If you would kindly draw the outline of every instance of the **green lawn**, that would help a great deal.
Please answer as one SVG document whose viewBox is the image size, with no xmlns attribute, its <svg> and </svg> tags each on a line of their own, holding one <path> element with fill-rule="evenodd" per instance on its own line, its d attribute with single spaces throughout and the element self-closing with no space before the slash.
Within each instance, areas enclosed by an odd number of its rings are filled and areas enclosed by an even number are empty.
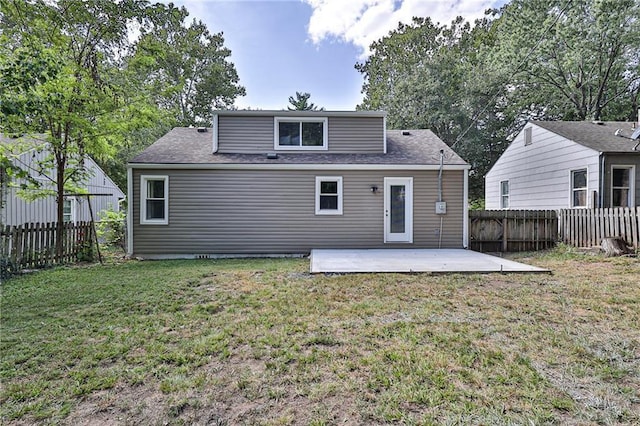
<svg viewBox="0 0 640 426">
<path fill-rule="evenodd" d="M 418 274 L 309 275 L 307 259 L 138 262 L 48 270 L 17 277 L 2 284 L 0 343 L 0 423 L 207 424 L 323 425 L 328 424 L 639 424 L 640 416 L 640 264 L 637 259 L 580 255 L 564 249 L 522 260 L 555 271 L 551 274 L 428 275 Z"/>
</svg>

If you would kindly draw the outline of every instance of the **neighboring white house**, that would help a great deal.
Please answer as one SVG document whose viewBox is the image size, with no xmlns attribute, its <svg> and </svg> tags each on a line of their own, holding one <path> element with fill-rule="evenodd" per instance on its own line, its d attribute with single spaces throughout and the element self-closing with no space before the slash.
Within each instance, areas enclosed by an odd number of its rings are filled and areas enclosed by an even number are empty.
<svg viewBox="0 0 640 426">
<path fill-rule="evenodd" d="M 57 218 L 57 210 L 55 196 L 50 196 L 32 201 L 27 201 L 18 195 L 18 186 L 20 181 L 8 183 L 4 171 L 0 170 L 0 198 L 3 202 L 0 208 L 0 225 L 17 225 L 25 223 L 42 223 L 55 222 Z M 0 135 L 1 154 L 5 155 L 13 165 L 28 171 L 31 177 L 53 188 L 53 181 L 48 177 L 56 174 L 51 171 L 38 171 L 38 162 L 44 159 L 49 153 L 44 142 L 36 139 L 12 139 Z M 99 219 L 99 213 L 103 210 L 119 211 L 121 201 L 125 198 L 124 194 L 96 163 L 93 159 L 87 156 L 83 162 L 88 176 L 83 186 L 87 193 L 94 194 L 89 197 L 95 221 Z M 64 198 L 64 220 L 75 223 L 81 221 L 89 221 L 91 217 L 86 196 L 70 195 Z"/>
<path fill-rule="evenodd" d="M 636 122 L 617 122 L 557 121 L 553 122 L 531 121 L 525 126 L 487 174 L 485 178 L 485 209 L 546 209 L 614 207 L 640 206 L 640 131 Z"/>
</svg>

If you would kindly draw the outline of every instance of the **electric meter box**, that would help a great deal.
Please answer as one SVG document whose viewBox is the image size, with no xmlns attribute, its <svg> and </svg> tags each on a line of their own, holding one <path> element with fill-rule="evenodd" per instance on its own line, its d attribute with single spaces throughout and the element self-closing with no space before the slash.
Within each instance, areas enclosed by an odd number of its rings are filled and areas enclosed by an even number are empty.
<svg viewBox="0 0 640 426">
<path fill-rule="evenodd" d="M 439 215 L 447 214 L 446 213 L 446 202 L 436 202 L 435 205 L 435 213 Z"/>
</svg>

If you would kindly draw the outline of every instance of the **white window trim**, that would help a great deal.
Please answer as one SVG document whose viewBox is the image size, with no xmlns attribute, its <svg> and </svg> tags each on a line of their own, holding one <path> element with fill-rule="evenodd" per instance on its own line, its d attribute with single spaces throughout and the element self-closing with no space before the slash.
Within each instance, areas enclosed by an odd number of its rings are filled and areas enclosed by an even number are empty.
<svg viewBox="0 0 640 426">
<path fill-rule="evenodd" d="M 169 216 L 169 212 L 168 208 L 169 204 L 169 177 L 166 175 L 140 175 L 140 225 L 168 225 Z M 146 219 L 147 182 L 149 180 L 164 180 L 164 198 L 165 200 L 164 219 Z"/>
<path fill-rule="evenodd" d="M 626 169 L 630 170 L 629 183 L 629 197 L 628 201 L 629 207 L 635 207 L 635 181 L 636 177 L 635 172 L 635 165 L 629 165 L 617 164 L 615 165 L 611 165 L 610 182 L 610 194 L 609 198 L 610 200 L 610 206 L 613 207 L 613 169 Z"/>
<path fill-rule="evenodd" d="M 343 215 L 343 178 L 340 176 L 316 176 L 315 197 L 315 215 Z M 337 196 L 338 200 L 337 205 L 337 210 L 320 209 L 320 195 L 321 183 L 325 181 L 337 182 Z"/>
<path fill-rule="evenodd" d="M 288 151 L 311 150 L 313 151 L 328 150 L 328 121 L 327 117 L 274 117 L 274 150 Z M 283 146 L 279 145 L 279 122 L 321 122 L 323 125 L 323 146 Z"/>
<path fill-rule="evenodd" d="M 69 196 L 64 198 L 64 201 L 69 201 L 70 203 L 70 211 L 69 215 L 70 219 L 71 220 L 67 221 L 75 225 L 77 222 L 77 200 L 75 196 Z M 63 213 L 63 217 L 64 219 L 64 215 Z"/>
<path fill-rule="evenodd" d="M 585 209 L 589 208 L 590 203 L 589 180 L 589 168 L 587 167 L 580 168 L 569 170 L 569 204 L 570 208 L 579 209 Z M 574 180 L 574 172 L 578 172 L 581 171 L 586 171 L 586 187 L 584 188 L 585 192 L 585 206 L 574 206 L 574 188 L 573 184 Z"/>
<path fill-rule="evenodd" d="M 507 180 L 503 180 L 499 182 L 499 201 L 500 209 L 506 210 L 509 209 L 511 204 L 510 195 L 511 190 L 510 186 L 510 182 L 507 178 Z M 502 190 L 504 181 L 505 183 L 506 181 L 508 190 L 507 194 L 503 194 Z M 503 197 L 506 195 L 508 201 L 507 206 L 503 206 Z"/>
</svg>

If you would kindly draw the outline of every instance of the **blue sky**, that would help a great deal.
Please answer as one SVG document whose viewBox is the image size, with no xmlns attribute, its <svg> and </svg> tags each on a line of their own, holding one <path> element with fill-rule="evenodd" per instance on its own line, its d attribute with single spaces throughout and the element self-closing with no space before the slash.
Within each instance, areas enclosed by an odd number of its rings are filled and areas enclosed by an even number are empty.
<svg viewBox="0 0 640 426">
<path fill-rule="evenodd" d="M 471 21 L 482 16 L 487 8 L 500 6 L 505 0 L 173 0 L 174 5 L 185 6 L 190 13 L 189 20 L 195 18 L 203 21 L 212 33 L 223 32 L 226 46 L 232 50 L 231 61 L 235 64 L 241 83 L 246 89 L 247 95 L 236 100 L 236 107 L 259 109 L 285 109 L 288 104 L 288 97 L 298 91 L 311 93 L 311 101 L 329 110 L 353 110 L 361 101 L 362 75 L 354 69 L 355 63 L 366 59 L 369 45 L 397 27 L 398 22 L 410 22 L 412 16 L 430 16 L 435 22 L 448 23 L 456 16 L 461 15 Z"/>
</svg>

